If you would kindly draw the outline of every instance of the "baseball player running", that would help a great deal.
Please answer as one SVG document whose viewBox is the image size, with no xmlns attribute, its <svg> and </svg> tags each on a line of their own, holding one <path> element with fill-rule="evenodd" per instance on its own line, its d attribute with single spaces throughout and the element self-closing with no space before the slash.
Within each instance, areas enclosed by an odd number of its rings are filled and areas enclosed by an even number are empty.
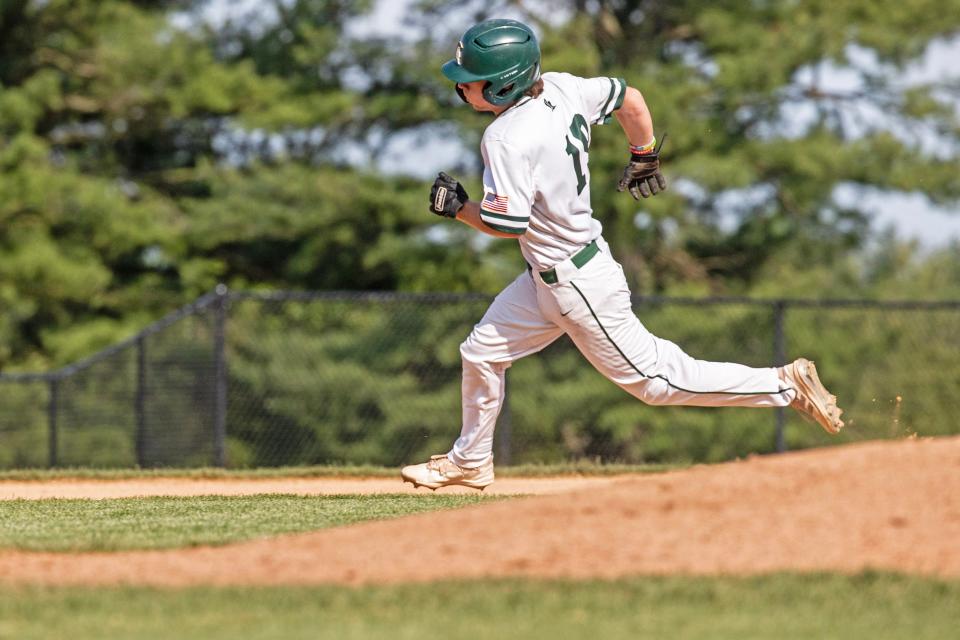
<svg viewBox="0 0 960 640">
<path fill-rule="evenodd" d="M 472 201 L 460 183 L 441 171 L 431 190 L 430 211 L 454 219 L 492 236 L 515 239 L 529 267 L 498 295 L 460 348 L 462 359 L 462 430 L 451 450 L 424 463 L 403 467 L 403 480 L 433 489 L 453 484 L 482 489 L 494 481 L 493 446 L 495 424 L 504 399 L 505 372 L 515 360 L 541 350 L 565 333 L 601 374 L 647 404 L 659 405 L 767 407 L 791 406 L 833 434 L 843 427 L 835 397 L 823 387 L 813 363 L 803 358 L 781 368 L 753 368 L 738 364 L 695 360 L 673 343 L 652 335 L 632 312 L 631 295 L 621 266 L 611 255 L 599 222 L 592 217 L 588 158 L 592 127 L 616 117 L 628 138 L 630 157 L 617 190 L 628 190 L 635 199 L 652 197 L 665 189 L 651 115 L 640 92 L 618 78 L 601 77 L 586 79 L 563 73 L 540 73 L 540 47 L 531 29 L 518 21 L 495 19 L 476 24 L 463 34 L 454 58 L 443 65 L 442 73 L 455 84 L 459 96 L 476 110 L 495 115 L 482 137 L 484 195 Z"/>
</svg>

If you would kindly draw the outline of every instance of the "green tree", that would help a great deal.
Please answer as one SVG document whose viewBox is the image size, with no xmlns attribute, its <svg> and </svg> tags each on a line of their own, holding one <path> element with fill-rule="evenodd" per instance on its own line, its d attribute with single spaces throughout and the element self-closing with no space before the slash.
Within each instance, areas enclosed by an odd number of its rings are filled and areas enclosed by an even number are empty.
<svg viewBox="0 0 960 640">
<path fill-rule="evenodd" d="M 65 363 L 132 332 L 134 328 L 224 281 L 232 285 L 319 289 L 494 289 L 503 276 L 465 229 L 430 231 L 439 221 L 424 213 L 425 190 L 421 182 L 347 165 L 342 148 L 366 149 L 369 159 L 389 133 L 437 119 L 444 106 L 419 90 L 432 69 L 415 63 L 413 50 L 392 57 L 389 42 L 342 37 L 351 22 L 363 16 L 371 3 L 301 1 L 270 3 L 277 19 L 255 12 L 213 27 L 199 20 L 206 2 L 34 1 L 4 2 L 0 11 L 0 299 L 8 310 L 0 324 L 0 367 L 40 368 Z M 185 27 L 173 16 L 195 16 Z"/>
<path fill-rule="evenodd" d="M 0 366 L 12 361 L 38 366 L 70 360 L 129 331 L 182 299 L 184 291 L 195 293 L 194 285 L 180 278 L 196 268 L 178 236 L 187 223 L 163 174 L 172 167 L 191 165 L 209 117 L 238 110 L 268 93 L 249 65 L 229 67 L 217 63 L 206 43 L 169 28 L 166 2 L 53 1 L 47 2 L 6 2 L 0 14 L 0 290 L 14 312 L 4 319 Z M 183 261 L 172 269 L 167 256 L 178 256 Z"/>
<path fill-rule="evenodd" d="M 638 204 L 612 189 L 624 161 L 623 138 L 616 124 L 596 129 L 591 147 L 594 209 L 638 291 L 748 291 L 760 281 L 765 265 L 783 253 L 793 256 L 792 267 L 803 269 L 813 263 L 834 266 L 869 237 L 870 209 L 837 199 L 838 186 L 869 187 L 891 192 L 920 190 L 933 204 L 955 202 L 959 198 L 957 84 L 912 77 L 918 61 L 934 41 L 960 37 L 960 3 L 955 0 L 878 0 L 769 2 L 621 0 L 593 3 L 578 0 L 552 4 L 548 15 L 538 2 L 421 2 L 431 24 L 458 24 L 443 40 L 447 57 L 463 20 L 512 13 L 537 26 L 542 34 L 543 70 L 564 70 L 583 75 L 620 75 L 643 92 L 653 112 L 657 131 L 670 133 L 664 151 L 666 173 L 673 187 L 668 193 Z M 472 123 L 465 139 L 472 140 L 482 123 Z M 820 290 L 799 293 L 820 296 Z"/>
<path fill-rule="evenodd" d="M 744 293 L 761 296 L 957 297 L 957 247 L 927 257 L 892 238 L 872 237 L 865 203 L 840 197 L 841 191 L 920 192 L 933 203 L 950 205 L 959 198 L 957 85 L 911 75 L 930 43 L 959 37 L 959 0 L 654 1 L 562 2 L 507 1 L 435 0 L 420 2 L 395 36 L 370 36 L 356 30 L 375 3 L 332 0 L 273 0 L 223 22 L 205 20 L 207 1 L 11 0 L 0 4 L 0 318 L 0 369 L 43 369 L 83 357 L 223 281 L 236 288 L 268 288 L 496 292 L 524 267 L 514 242 L 494 241 L 425 211 L 436 145 L 463 145 L 451 167 L 475 195 L 479 190 L 478 138 L 490 119 L 463 106 L 438 70 L 467 24 L 488 15 L 518 14 L 542 33 L 544 69 L 622 76 L 645 93 L 660 131 L 670 132 L 663 154 L 671 191 L 640 204 L 613 189 L 626 156 L 617 124 L 596 129 L 591 147 L 594 207 L 637 293 Z M 392 317 L 364 310 L 347 313 L 351 322 L 326 328 L 294 313 L 278 328 L 297 341 L 294 360 L 273 362 L 260 340 L 271 319 L 244 318 L 231 387 L 256 406 L 232 403 L 236 455 L 247 462 L 335 459 L 396 461 L 396 455 L 424 454 L 447 421 L 435 408 L 456 409 L 457 346 L 476 317 L 453 319 L 433 308 L 409 316 L 410 343 L 398 345 Z M 732 437 L 713 412 L 648 410 L 610 385 L 595 391 L 578 355 L 561 348 L 517 365 L 510 380 L 539 391 L 512 406 L 523 457 L 608 454 L 625 459 L 716 459 L 770 447 L 767 416 L 745 415 Z M 942 413 L 949 410 L 950 362 L 907 323 L 859 327 L 856 317 L 836 319 L 829 337 L 803 330 L 829 326 L 799 313 L 793 347 L 822 351 L 839 370 L 856 371 L 871 360 L 885 369 L 917 352 L 943 364 L 945 385 L 917 386 L 908 373 L 848 377 L 859 406 L 899 385 Z M 692 314 L 646 309 L 644 321 L 700 356 L 767 361 L 766 317 L 744 310 L 705 323 Z M 269 450 L 277 427 L 301 434 L 289 450 Z M 356 437 L 372 419 L 383 427 L 368 443 Z M 406 139 L 402 160 L 391 159 L 383 150 Z M 927 334 L 949 336 L 949 316 L 944 316 Z M 313 367 L 319 361 L 331 367 L 321 387 Z M 413 433 L 423 450 L 395 448 Z M 41 437 L 39 413 L 24 443 Z M 399 408 L 389 393 L 408 398 L 414 410 Z M 19 407 L 37 395 L 32 390 L 13 399 Z M 6 462 L 37 458 L 19 451 Z M 421 367 L 449 377 L 426 379 Z"/>
</svg>

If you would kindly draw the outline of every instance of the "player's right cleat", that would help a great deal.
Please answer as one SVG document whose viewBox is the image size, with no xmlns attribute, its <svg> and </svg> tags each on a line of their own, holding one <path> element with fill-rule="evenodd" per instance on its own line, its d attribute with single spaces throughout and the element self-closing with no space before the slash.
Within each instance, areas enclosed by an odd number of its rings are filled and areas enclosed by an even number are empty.
<svg viewBox="0 0 960 640">
<path fill-rule="evenodd" d="M 834 434 L 838 433 L 844 425 L 840 417 L 843 412 L 837 405 L 836 397 L 828 392 L 819 379 L 814 363 L 804 358 L 800 358 L 780 369 L 781 375 L 784 382 L 796 390 L 797 396 L 789 405 L 803 415 L 820 424 L 828 433 Z"/>
<path fill-rule="evenodd" d="M 493 455 L 489 456 L 479 467 L 473 468 L 462 467 L 456 464 L 445 455 L 434 455 L 427 463 L 406 466 L 402 468 L 401 475 L 404 481 L 412 483 L 415 488 L 422 486 L 435 490 L 443 486 L 460 485 L 482 490 L 494 482 L 494 474 Z"/>
</svg>

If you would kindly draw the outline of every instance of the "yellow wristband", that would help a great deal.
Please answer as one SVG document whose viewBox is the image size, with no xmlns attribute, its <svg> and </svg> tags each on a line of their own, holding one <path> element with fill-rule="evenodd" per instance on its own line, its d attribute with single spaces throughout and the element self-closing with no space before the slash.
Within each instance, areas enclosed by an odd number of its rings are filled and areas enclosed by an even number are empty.
<svg viewBox="0 0 960 640">
<path fill-rule="evenodd" d="M 655 135 L 647 144 L 640 146 L 630 144 L 630 153 L 640 155 L 648 154 L 654 151 L 656 147 L 656 140 Z"/>
</svg>

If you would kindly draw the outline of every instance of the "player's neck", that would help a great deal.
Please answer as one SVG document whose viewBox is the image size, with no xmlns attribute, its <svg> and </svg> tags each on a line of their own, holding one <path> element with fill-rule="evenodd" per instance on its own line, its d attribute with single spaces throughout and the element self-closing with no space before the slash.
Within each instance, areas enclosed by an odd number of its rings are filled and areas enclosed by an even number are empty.
<svg viewBox="0 0 960 640">
<path fill-rule="evenodd" d="M 495 117 L 498 117 L 505 112 L 516 107 L 518 107 L 531 101 L 535 99 L 530 96 L 523 96 L 515 102 L 500 108 L 495 113 Z"/>
</svg>

